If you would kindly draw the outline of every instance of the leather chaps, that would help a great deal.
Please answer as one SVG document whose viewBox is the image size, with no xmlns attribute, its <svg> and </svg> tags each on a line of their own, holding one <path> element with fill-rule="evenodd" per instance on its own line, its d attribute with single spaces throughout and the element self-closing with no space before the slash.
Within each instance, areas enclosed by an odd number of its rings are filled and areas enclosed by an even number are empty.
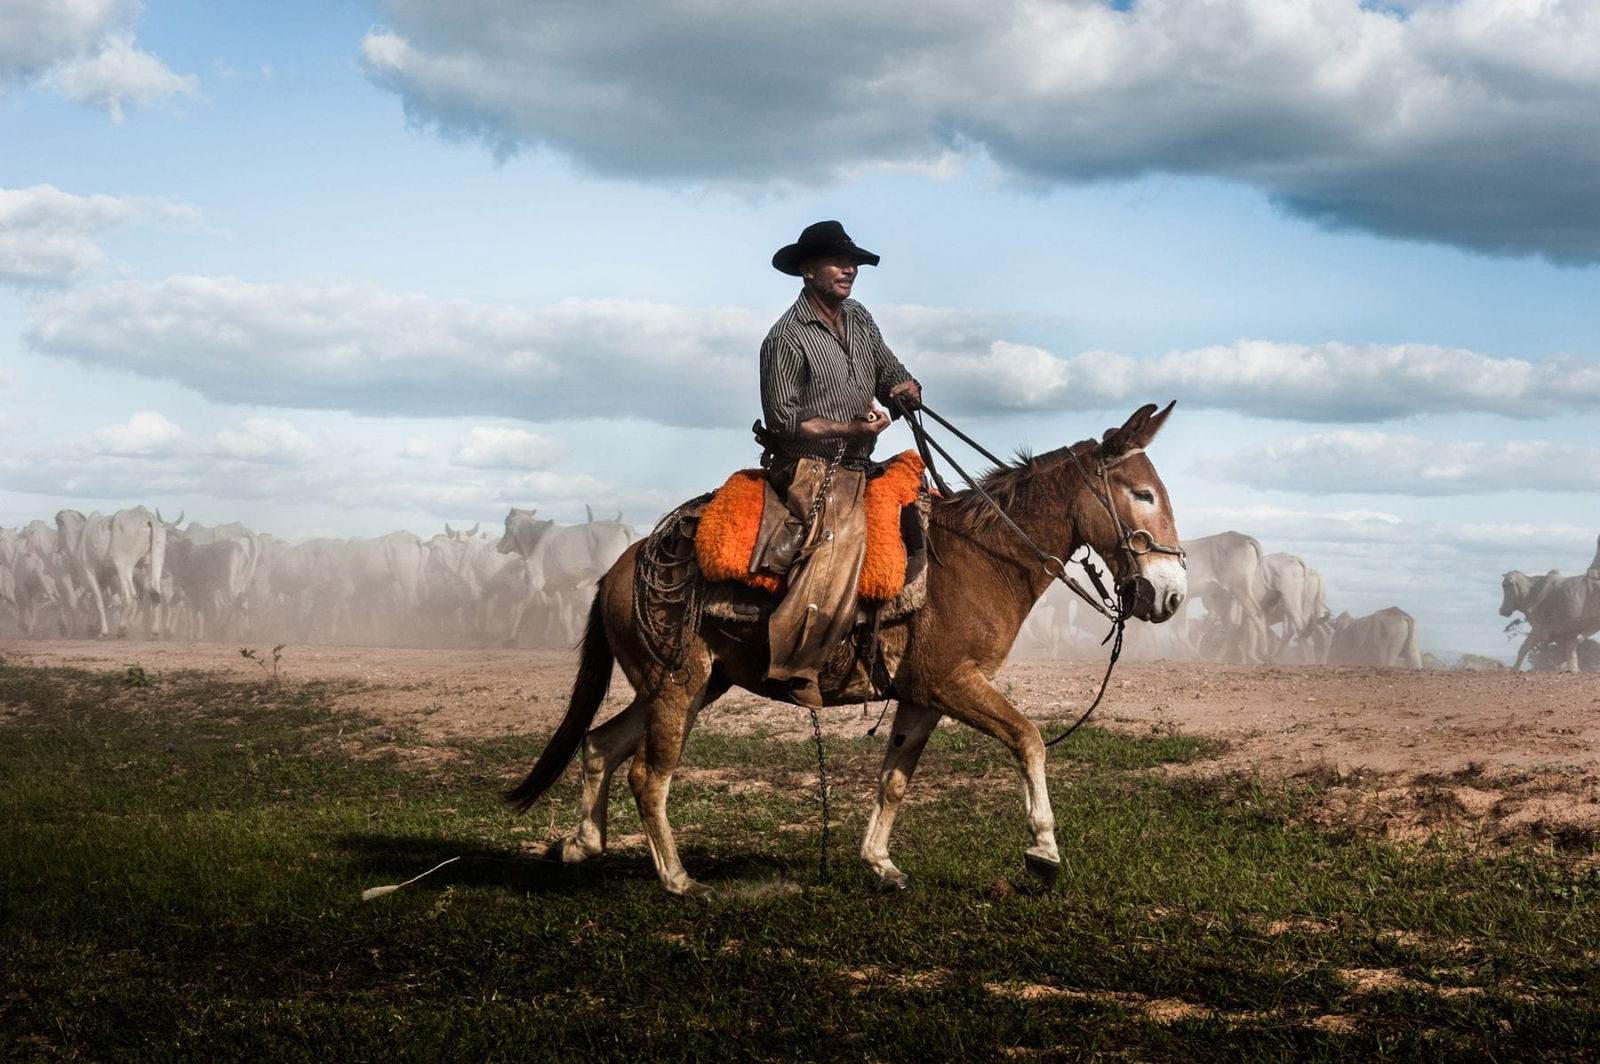
<svg viewBox="0 0 1600 1064">
<path fill-rule="evenodd" d="M 841 642 L 849 636 L 857 618 L 858 586 L 868 544 L 865 502 L 866 472 L 836 467 L 829 490 L 787 576 L 787 593 L 768 619 L 770 662 L 768 678 L 776 693 L 803 705 L 819 707 L 823 704 L 817 676 Z M 783 477 L 787 470 L 774 470 L 774 486 L 790 514 L 805 521 L 827 476 L 827 461 L 801 457 L 794 465 L 792 478 Z"/>
</svg>

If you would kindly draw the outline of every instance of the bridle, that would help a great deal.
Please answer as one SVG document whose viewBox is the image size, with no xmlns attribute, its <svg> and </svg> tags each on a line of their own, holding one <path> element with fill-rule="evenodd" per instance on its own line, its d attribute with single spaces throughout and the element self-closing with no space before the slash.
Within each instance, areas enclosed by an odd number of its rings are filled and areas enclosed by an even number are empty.
<svg viewBox="0 0 1600 1064">
<path fill-rule="evenodd" d="M 1126 621 L 1127 605 L 1107 590 L 1096 567 L 1090 562 L 1088 541 L 1075 517 L 1076 532 L 1085 552 L 1081 560 L 1070 558 L 1082 567 L 1095 587 L 1098 599 L 1066 572 L 1066 561 L 1042 549 L 924 428 L 918 414 L 927 414 L 999 468 L 1005 464 L 925 404 L 913 408 L 897 396 L 893 400 L 908 423 L 931 476 L 945 498 L 953 494 L 933 464 L 929 446 L 938 452 L 970 487 L 1030 550 L 1048 575 L 1064 584 L 1100 614 L 1120 627 Z M 1092 474 L 1075 446 L 1067 451 L 1085 486 L 1110 517 L 1117 535 L 1116 549 L 1127 572 L 1136 573 L 1138 557 L 1154 552 L 1174 556 L 1186 567 L 1186 553 L 1181 545 L 1160 543 L 1151 532 L 1141 528 L 1130 528 L 1112 503 L 1109 470 L 1144 450 L 1136 447 L 1109 458 L 1100 449 L 1098 466 Z"/>
<path fill-rule="evenodd" d="M 1096 697 L 1071 726 L 1043 744 L 1047 749 L 1061 742 L 1083 725 L 1104 697 L 1113 669 L 1120 656 L 1125 626 L 1136 591 L 1128 596 L 1113 596 L 1106 588 L 1090 558 L 1090 547 L 1076 516 L 1074 533 L 1083 545 L 1084 557 L 1078 562 L 1093 583 L 1098 599 L 1066 572 L 1066 562 L 1042 549 L 924 428 L 918 414 L 926 413 L 999 468 L 1005 464 L 929 407 L 919 404 L 914 407 L 898 396 L 890 398 L 910 426 L 920 454 L 937 487 L 947 499 L 952 493 L 935 468 L 929 448 L 936 450 L 991 509 L 1034 554 L 1048 575 L 1064 584 L 1113 625 L 1102 643 L 1112 643 L 1108 662 Z M 1097 441 L 1099 464 L 1091 475 L 1075 445 L 1066 450 L 1085 485 L 1110 517 L 1117 535 L 1116 550 L 1129 574 L 1136 574 L 1138 557 L 1152 552 L 1173 556 L 1186 568 L 1186 551 L 1178 544 L 1162 544 L 1147 529 L 1129 528 L 1112 502 L 1109 470 L 1143 451 L 1143 447 L 1129 449 L 1107 459 L 1102 441 Z"/>
<path fill-rule="evenodd" d="M 1180 565 L 1186 569 L 1186 552 L 1180 544 L 1163 544 L 1153 534 L 1142 528 L 1129 528 L 1111 500 L 1110 470 L 1135 455 L 1144 453 L 1144 448 L 1132 448 L 1109 458 L 1105 457 L 1103 445 L 1099 452 L 1099 465 L 1093 474 L 1086 468 L 1082 457 L 1075 447 L 1068 449 L 1068 454 L 1085 485 L 1100 503 L 1113 522 L 1116 532 L 1118 550 L 1129 573 L 1137 571 L 1137 559 L 1145 554 L 1156 553 L 1177 557 Z M 1082 535 L 1080 526 L 1078 538 L 1084 542 L 1087 554 L 1087 537 Z M 1104 587 L 1096 587 L 1104 595 Z M 1085 569 L 1092 574 L 1093 569 Z"/>
</svg>

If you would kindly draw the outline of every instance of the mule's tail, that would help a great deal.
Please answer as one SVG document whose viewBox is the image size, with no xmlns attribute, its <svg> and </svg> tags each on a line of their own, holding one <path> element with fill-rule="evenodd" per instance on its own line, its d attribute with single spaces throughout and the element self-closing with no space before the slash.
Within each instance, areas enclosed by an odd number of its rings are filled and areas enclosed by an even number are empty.
<svg viewBox="0 0 1600 1064">
<path fill-rule="evenodd" d="M 614 658 L 603 623 L 603 588 L 595 594 L 585 632 L 580 645 L 580 662 L 565 716 L 527 777 L 504 796 L 506 801 L 525 811 L 556 782 L 580 747 L 609 689 L 613 670 Z"/>
</svg>

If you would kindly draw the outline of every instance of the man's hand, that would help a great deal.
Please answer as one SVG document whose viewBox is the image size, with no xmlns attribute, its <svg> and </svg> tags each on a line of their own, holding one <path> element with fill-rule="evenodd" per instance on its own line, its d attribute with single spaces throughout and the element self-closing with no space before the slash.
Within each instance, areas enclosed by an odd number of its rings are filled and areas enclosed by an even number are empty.
<svg viewBox="0 0 1600 1064">
<path fill-rule="evenodd" d="M 864 434 L 868 436 L 875 437 L 883 432 L 890 424 L 889 415 L 873 404 L 868 410 L 854 419 L 854 424 L 866 430 Z"/>
<path fill-rule="evenodd" d="M 919 383 L 912 378 L 901 382 L 890 389 L 889 395 L 891 399 L 898 398 L 911 410 L 919 409 L 921 405 L 921 392 Z"/>
</svg>

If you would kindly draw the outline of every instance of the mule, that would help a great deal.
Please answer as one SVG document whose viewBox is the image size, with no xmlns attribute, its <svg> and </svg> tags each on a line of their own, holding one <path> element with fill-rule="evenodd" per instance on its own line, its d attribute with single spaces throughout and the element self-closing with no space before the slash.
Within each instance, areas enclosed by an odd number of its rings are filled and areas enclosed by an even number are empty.
<svg viewBox="0 0 1600 1064">
<path fill-rule="evenodd" d="M 1046 884 L 1055 881 L 1061 861 L 1045 776 L 1045 747 L 1038 729 L 992 683 L 1030 610 L 1054 578 L 1055 565 L 1087 544 L 1107 562 L 1126 614 L 1157 623 L 1170 618 L 1183 602 L 1187 578 L 1167 490 L 1144 451 L 1172 411 L 1149 404 L 1097 441 L 1091 440 L 1003 466 L 979 482 L 989 497 L 1055 564 L 1048 564 L 973 490 L 934 500 L 929 517 L 930 560 L 924 606 L 883 626 L 880 637 L 885 669 L 898 702 L 860 855 L 884 889 L 904 889 L 910 880 L 890 859 L 889 840 L 896 814 L 924 748 L 940 718 L 947 715 L 1002 742 L 1020 768 L 1030 844 L 1024 865 Z M 582 746 L 582 794 L 577 828 L 552 846 L 550 855 L 570 864 L 605 852 L 607 800 L 612 773 L 631 756 L 628 776 L 660 883 L 675 896 L 706 896 L 710 889 L 689 876 L 678 855 L 666 810 L 668 787 L 697 714 L 734 686 L 762 694 L 768 662 L 764 625 L 709 623 L 690 633 L 680 669 L 666 669 L 654 661 L 636 626 L 632 580 L 641 544 L 633 544 L 601 579 L 580 646 L 580 664 L 565 716 L 527 777 L 505 797 L 524 810 L 553 785 Z M 618 715 L 590 730 L 612 676 L 614 662 L 620 664 L 636 695 Z M 824 673 L 822 688 L 826 705 L 858 704 L 873 693 L 864 676 L 848 682 Z"/>
</svg>

